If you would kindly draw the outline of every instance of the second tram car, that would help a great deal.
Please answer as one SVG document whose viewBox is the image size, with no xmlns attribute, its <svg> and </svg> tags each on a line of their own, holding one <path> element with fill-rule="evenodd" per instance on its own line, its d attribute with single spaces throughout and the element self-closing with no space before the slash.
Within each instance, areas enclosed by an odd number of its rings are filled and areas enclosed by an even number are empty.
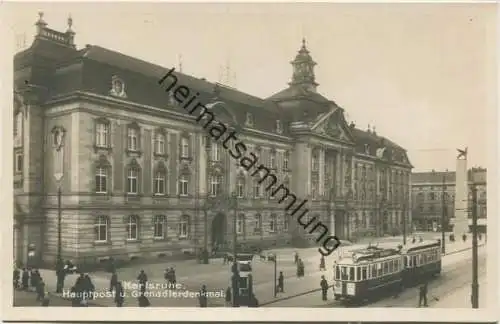
<svg viewBox="0 0 500 324">
<path fill-rule="evenodd" d="M 381 248 L 374 246 L 351 251 L 350 255 L 336 262 L 334 266 L 334 295 L 336 300 L 341 299 L 360 302 L 378 297 L 389 292 L 399 292 L 406 286 L 410 286 L 440 273 L 441 267 L 440 241 L 427 241 L 396 248 Z"/>
</svg>

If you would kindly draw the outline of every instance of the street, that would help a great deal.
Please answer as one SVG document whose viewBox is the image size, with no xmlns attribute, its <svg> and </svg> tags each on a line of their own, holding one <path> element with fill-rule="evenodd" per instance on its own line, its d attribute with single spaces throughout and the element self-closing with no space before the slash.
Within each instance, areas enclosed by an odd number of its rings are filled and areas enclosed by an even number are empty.
<svg viewBox="0 0 500 324">
<path fill-rule="evenodd" d="M 24 291 L 18 290 L 14 290 L 14 296 L 13 307 L 40 307 L 41 303 L 38 301 L 36 301 L 36 294 L 33 292 Z M 71 307 L 71 301 L 55 296 L 50 298 L 50 302 L 49 306 L 54 307 Z"/>
<path fill-rule="evenodd" d="M 273 294 L 274 282 L 274 267 L 273 262 L 260 260 L 257 255 L 252 263 L 254 282 L 254 292 L 261 306 L 279 306 L 283 303 L 290 306 L 297 305 L 304 306 L 312 303 L 315 298 L 299 297 L 294 298 L 287 302 L 273 303 L 278 300 L 303 294 L 318 289 L 321 275 L 325 275 L 326 279 L 331 283 L 332 277 L 331 268 L 336 257 L 336 252 L 326 258 L 326 271 L 319 271 L 320 255 L 316 248 L 300 249 L 287 248 L 268 252 L 276 252 L 278 256 L 278 262 L 277 271 L 283 271 L 285 292 L 278 294 L 276 299 Z M 224 293 L 230 284 L 230 265 L 224 265 L 221 259 L 212 259 L 208 265 L 200 264 L 193 260 L 159 264 L 139 265 L 117 270 L 119 280 L 130 283 L 135 281 L 140 270 L 144 269 L 148 276 L 149 282 L 155 284 L 164 284 L 163 272 L 166 267 L 175 266 L 177 275 L 177 282 L 183 286 L 180 291 L 198 292 L 204 283 L 207 287 L 207 291 L 218 292 L 218 296 L 209 298 L 208 302 L 210 307 L 225 307 Z M 175 296 L 149 296 L 152 307 L 198 307 L 198 298 L 181 295 Z M 108 291 L 110 274 L 103 272 L 95 272 L 90 275 L 98 293 Z M 296 266 L 292 260 L 296 250 L 305 263 L 305 277 L 296 279 Z M 55 283 L 54 272 L 49 270 L 40 270 L 49 290 L 54 291 Z M 137 296 L 133 289 L 125 289 L 126 294 L 124 306 L 137 306 Z M 90 302 L 100 306 L 115 306 L 112 297 L 100 297 Z M 377 242 L 389 242 L 397 244 L 401 241 L 401 237 L 387 237 L 382 239 L 377 239 Z M 449 253 L 453 249 L 461 249 L 469 247 L 470 243 L 457 242 L 450 246 Z M 66 291 L 73 285 L 76 279 L 76 275 L 67 276 L 65 283 Z M 366 246 L 367 242 L 346 246 L 339 250 L 347 250 Z M 425 233 L 424 238 L 436 237 L 437 233 Z M 157 292 L 149 290 L 153 293 Z"/>
<path fill-rule="evenodd" d="M 471 250 L 462 252 L 443 257 L 441 275 L 429 284 L 429 307 L 458 308 L 463 307 L 470 308 L 471 260 Z M 322 301 L 320 291 L 316 291 L 312 293 L 270 304 L 269 307 L 345 307 L 342 303 L 332 300 L 331 290 L 329 290 L 329 301 Z M 408 288 L 397 298 L 387 298 L 368 305 L 364 305 L 364 307 L 416 307 L 418 295 L 418 288 Z M 486 291 L 486 248 L 479 248 L 478 270 L 480 285 L 480 303 L 485 301 Z M 451 295 L 463 294 L 457 297 L 463 299 L 461 304 L 449 302 Z M 439 302 L 433 299 L 432 297 L 438 297 Z"/>
</svg>

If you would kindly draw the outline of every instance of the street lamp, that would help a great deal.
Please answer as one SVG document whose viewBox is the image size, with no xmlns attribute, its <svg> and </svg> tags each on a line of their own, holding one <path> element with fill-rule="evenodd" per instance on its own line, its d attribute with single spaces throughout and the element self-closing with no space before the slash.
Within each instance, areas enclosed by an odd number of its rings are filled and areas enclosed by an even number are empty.
<svg viewBox="0 0 500 324">
<path fill-rule="evenodd" d="M 478 271 L 478 249 L 477 226 L 477 217 L 478 219 L 477 210 L 477 189 L 474 184 L 472 187 L 472 248 L 472 271 L 471 300 L 472 308 L 479 309 L 479 294 Z"/>
<path fill-rule="evenodd" d="M 237 262 L 237 220 L 238 214 L 237 197 L 236 192 L 232 192 L 230 199 L 232 203 L 234 208 L 233 229 L 233 251 L 232 280 L 233 300 L 232 307 L 240 307 L 239 289 L 240 279 Z"/>
<path fill-rule="evenodd" d="M 54 175 L 57 185 L 57 204 L 58 208 L 57 229 L 57 256 L 56 265 L 58 268 L 62 266 L 62 204 L 61 200 L 62 192 L 63 165 L 64 161 L 63 159 L 64 153 L 64 143 L 65 135 L 66 131 L 61 127 L 56 127 L 52 128 L 52 133 L 54 153 Z"/>
<path fill-rule="evenodd" d="M 442 178 L 442 203 L 441 224 L 441 236 L 442 252 L 443 256 L 446 252 L 445 235 L 445 229 L 446 223 L 445 225 L 446 209 L 445 186 L 446 186 L 446 176 L 447 170 L 446 170 Z"/>
</svg>

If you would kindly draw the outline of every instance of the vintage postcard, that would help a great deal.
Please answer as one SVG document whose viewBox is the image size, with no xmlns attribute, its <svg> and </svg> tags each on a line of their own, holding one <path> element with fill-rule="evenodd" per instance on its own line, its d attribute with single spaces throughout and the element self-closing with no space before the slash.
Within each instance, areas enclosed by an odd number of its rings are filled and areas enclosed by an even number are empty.
<svg viewBox="0 0 500 324">
<path fill-rule="evenodd" d="M 3 193 L 6 225 L 2 251 L 7 269 L 2 290 L 6 320 L 131 320 L 298 321 L 343 320 L 496 321 L 498 257 L 497 185 L 497 8 L 495 3 L 245 3 L 81 2 L 35 3 L 7 2 L 0 7 L 7 46 L 2 49 L 3 95 Z"/>
</svg>

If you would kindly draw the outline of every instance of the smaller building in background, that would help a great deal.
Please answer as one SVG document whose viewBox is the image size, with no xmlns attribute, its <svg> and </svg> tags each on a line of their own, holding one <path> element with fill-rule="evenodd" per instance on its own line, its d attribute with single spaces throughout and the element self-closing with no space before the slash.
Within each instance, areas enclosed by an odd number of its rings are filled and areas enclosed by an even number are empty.
<svg viewBox="0 0 500 324">
<path fill-rule="evenodd" d="M 452 231 L 455 214 L 455 172 L 439 172 L 434 170 L 430 172 L 416 172 L 411 174 L 412 202 L 412 221 L 414 229 L 418 231 L 441 231 L 441 222 L 444 213 L 444 222 L 446 231 Z M 477 200 L 478 228 L 480 232 L 486 232 L 487 202 L 487 192 L 486 185 L 487 169 L 478 167 L 469 169 L 468 173 L 469 191 L 469 226 L 472 226 L 472 187 L 475 186 L 477 190 Z"/>
</svg>

